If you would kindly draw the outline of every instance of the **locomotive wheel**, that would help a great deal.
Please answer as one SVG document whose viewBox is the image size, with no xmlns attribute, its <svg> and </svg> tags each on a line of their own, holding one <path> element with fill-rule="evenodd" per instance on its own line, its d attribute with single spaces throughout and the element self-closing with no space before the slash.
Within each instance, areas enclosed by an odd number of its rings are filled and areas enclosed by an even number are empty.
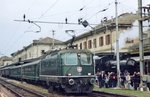
<svg viewBox="0 0 150 97">
<path fill-rule="evenodd" d="M 53 86 L 49 86 L 48 91 L 50 93 L 52 93 L 54 91 L 54 87 Z"/>
</svg>

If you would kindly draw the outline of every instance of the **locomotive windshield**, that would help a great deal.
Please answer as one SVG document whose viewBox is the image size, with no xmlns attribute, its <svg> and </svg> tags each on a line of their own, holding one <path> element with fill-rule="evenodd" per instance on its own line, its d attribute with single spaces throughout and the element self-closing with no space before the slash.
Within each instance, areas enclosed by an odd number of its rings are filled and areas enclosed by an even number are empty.
<svg viewBox="0 0 150 97">
<path fill-rule="evenodd" d="M 77 54 L 75 53 L 66 53 L 61 55 L 62 61 L 63 64 L 68 65 L 77 65 L 78 63 L 77 59 L 78 61 Z"/>
<path fill-rule="evenodd" d="M 92 55 L 87 53 L 81 53 L 80 56 L 80 60 L 82 65 L 91 65 L 92 61 L 91 58 L 92 60 Z"/>
<path fill-rule="evenodd" d="M 92 55 L 88 53 L 79 53 L 69 52 L 71 53 L 66 53 L 61 55 L 61 60 L 62 58 L 61 62 L 62 60 L 62 64 L 67 65 L 78 65 L 80 63 L 82 65 L 91 65 L 92 61 Z"/>
</svg>

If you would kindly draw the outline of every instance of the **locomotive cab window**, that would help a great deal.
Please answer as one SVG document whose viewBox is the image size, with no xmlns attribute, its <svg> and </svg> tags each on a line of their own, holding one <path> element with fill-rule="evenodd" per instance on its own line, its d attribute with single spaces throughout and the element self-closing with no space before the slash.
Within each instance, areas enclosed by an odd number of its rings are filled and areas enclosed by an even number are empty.
<svg viewBox="0 0 150 97">
<path fill-rule="evenodd" d="M 92 60 L 92 55 L 87 53 L 81 53 L 80 56 L 80 60 L 82 65 L 91 65 L 92 61 L 91 58 Z"/>
<path fill-rule="evenodd" d="M 72 53 L 66 53 L 61 55 L 61 61 L 63 65 L 78 65 L 79 62 L 81 65 L 91 65 L 92 64 L 92 60 L 90 59 L 92 59 L 92 55 L 88 53 L 76 53 L 70 52 Z"/>
<path fill-rule="evenodd" d="M 62 64 L 67 65 L 77 65 L 78 63 L 77 53 L 64 53 L 66 54 L 62 54 L 61 57 Z"/>
</svg>

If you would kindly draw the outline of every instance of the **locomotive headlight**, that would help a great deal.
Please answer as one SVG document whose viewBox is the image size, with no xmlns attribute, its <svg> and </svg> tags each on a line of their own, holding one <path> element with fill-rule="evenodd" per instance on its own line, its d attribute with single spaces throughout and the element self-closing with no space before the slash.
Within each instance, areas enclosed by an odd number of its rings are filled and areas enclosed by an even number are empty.
<svg viewBox="0 0 150 97">
<path fill-rule="evenodd" d="M 88 73 L 89 77 L 91 74 L 92 73 Z"/>
<path fill-rule="evenodd" d="M 74 79 L 69 79 L 68 83 L 70 84 L 68 85 L 74 85 L 75 82 Z"/>
<path fill-rule="evenodd" d="M 93 78 L 90 79 L 90 84 L 94 84 L 95 83 L 95 79 Z"/>
<path fill-rule="evenodd" d="M 73 74 L 69 73 L 68 76 L 71 76 Z"/>
<path fill-rule="evenodd" d="M 80 74 L 82 71 L 82 67 L 77 67 L 77 70 Z"/>
</svg>

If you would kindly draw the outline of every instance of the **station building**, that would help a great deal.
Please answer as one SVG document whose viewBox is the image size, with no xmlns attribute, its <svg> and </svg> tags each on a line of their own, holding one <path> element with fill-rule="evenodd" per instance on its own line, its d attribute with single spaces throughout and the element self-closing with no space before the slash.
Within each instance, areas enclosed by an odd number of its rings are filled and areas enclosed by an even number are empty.
<svg viewBox="0 0 150 97">
<path fill-rule="evenodd" d="M 39 40 L 33 40 L 33 43 L 29 44 L 29 45 L 24 47 L 24 48 L 13 53 L 11 55 L 13 58 L 13 62 L 16 62 L 25 60 L 37 58 L 44 54 L 45 52 L 50 51 L 56 48 L 58 49 L 66 47 L 64 43 L 62 41 L 55 39 L 53 40 L 52 38 L 48 37 L 44 38 L 40 38 Z M 54 45 L 53 43 L 54 40 Z"/>
<path fill-rule="evenodd" d="M 8 65 L 12 63 L 12 57 L 2 56 L 0 59 L 0 67 L 3 66 L 4 66 Z"/>
<path fill-rule="evenodd" d="M 76 37 L 74 44 L 75 45 L 77 45 L 77 48 L 80 49 L 88 49 L 92 51 L 94 53 L 98 55 L 98 54 L 105 53 L 115 53 L 116 44 L 115 46 L 116 40 L 116 28 L 115 19 L 111 19 L 103 22 L 90 31 L 85 33 L 81 35 Z M 121 41 L 122 42 L 120 50 L 120 52 L 128 52 L 129 48 L 133 45 L 138 43 L 138 36 L 137 34 L 137 37 L 131 37 L 127 35 L 131 33 L 132 33 L 133 25 L 134 21 L 135 23 L 138 17 L 137 14 L 129 13 L 125 13 L 118 16 L 118 24 L 119 30 L 118 34 L 123 36 L 119 37 L 119 41 Z M 68 40 L 67 43 L 70 43 L 68 42 L 72 40 Z M 138 25 L 137 23 L 136 27 Z M 139 27 L 135 28 L 138 29 L 138 28 Z M 138 34 L 138 32 L 136 33 Z"/>
</svg>

